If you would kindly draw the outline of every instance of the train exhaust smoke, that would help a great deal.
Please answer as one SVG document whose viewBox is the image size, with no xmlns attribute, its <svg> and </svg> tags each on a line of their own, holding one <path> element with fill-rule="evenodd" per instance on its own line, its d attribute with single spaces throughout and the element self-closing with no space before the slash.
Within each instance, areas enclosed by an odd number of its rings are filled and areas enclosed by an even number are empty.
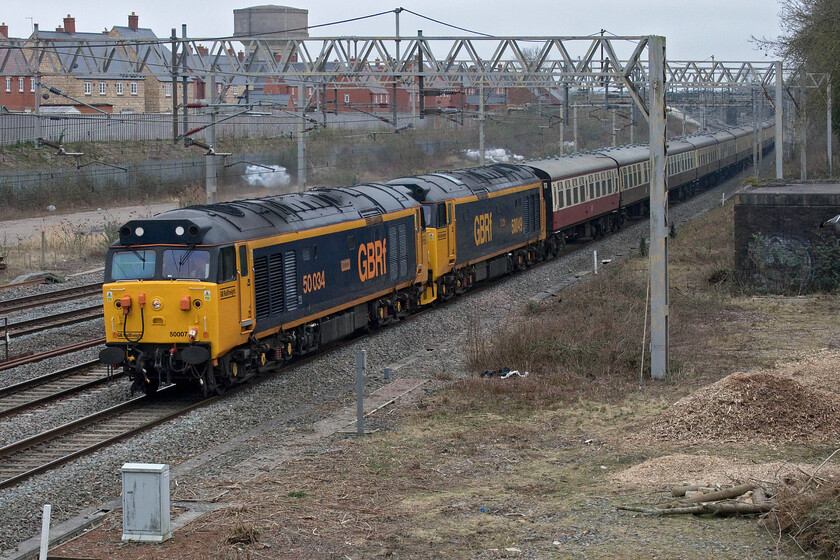
<svg viewBox="0 0 840 560">
<path fill-rule="evenodd" d="M 244 179 L 251 187 L 261 187 L 270 189 L 274 189 L 290 185 L 292 179 L 284 167 L 276 165 L 268 166 L 250 165 L 245 169 Z"/>
<path fill-rule="evenodd" d="M 501 148 L 489 148 L 485 150 L 485 159 L 486 163 L 511 163 L 524 161 L 525 157 L 514 154 L 509 150 Z M 466 159 L 473 161 L 478 161 L 480 158 L 480 151 L 473 149 L 462 150 L 462 153 Z"/>
</svg>

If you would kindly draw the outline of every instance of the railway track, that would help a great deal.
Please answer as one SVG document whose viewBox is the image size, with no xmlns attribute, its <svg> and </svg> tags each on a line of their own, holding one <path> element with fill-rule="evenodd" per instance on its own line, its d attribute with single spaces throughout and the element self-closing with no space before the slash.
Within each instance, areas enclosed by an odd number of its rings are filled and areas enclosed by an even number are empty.
<svg viewBox="0 0 840 560">
<path fill-rule="evenodd" d="M 72 325 L 82 322 L 103 317 L 103 310 L 101 302 L 97 304 L 65 312 L 53 314 L 41 317 L 10 323 L 4 326 L 4 331 L 8 339 L 19 337 L 44 331 L 49 329 Z"/>
<path fill-rule="evenodd" d="M 79 364 L 0 389 L 0 418 L 7 416 L 33 406 L 44 403 L 84 390 L 100 385 L 114 379 L 124 376 L 124 372 L 109 373 L 108 367 L 100 364 L 98 360 L 93 360 Z"/>
<path fill-rule="evenodd" d="M 101 345 L 105 343 L 105 336 L 91 339 L 56 349 L 41 353 L 14 357 L 0 362 L 0 371 L 2 371 L 26 364 L 33 363 L 46 359 L 67 354 L 95 346 Z"/>
<path fill-rule="evenodd" d="M 90 297 L 102 294 L 102 283 L 94 283 L 50 292 L 0 301 L 0 313 L 9 313 L 43 305 L 49 305 L 55 303 L 73 300 L 86 297 Z"/>
<path fill-rule="evenodd" d="M 195 408 L 215 402 L 219 397 L 200 399 L 194 396 L 161 401 L 166 390 L 158 393 L 157 398 L 152 400 L 145 396 L 132 399 L 121 404 L 9 445 L 0 449 L 0 489 L 14 485 L 38 473 L 47 470 L 184 414 Z"/>
<path fill-rule="evenodd" d="M 15 283 L 0 285 L 0 290 L 11 289 L 28 286 L 50 283 L 50 277 L 42 277 L 36 279 Z"/>
</svg>

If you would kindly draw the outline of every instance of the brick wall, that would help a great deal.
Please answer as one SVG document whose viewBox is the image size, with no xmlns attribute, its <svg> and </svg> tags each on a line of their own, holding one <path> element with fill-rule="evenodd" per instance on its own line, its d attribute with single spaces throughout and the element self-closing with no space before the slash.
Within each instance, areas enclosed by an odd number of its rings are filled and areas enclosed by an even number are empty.
<svg viewBox="0 0 840 560">
<path fill-rule="evenodd" d="M 114 113 L 129 111 L 136 113 L 141 113 L 145 111 L 144 93 L 146 88 L 144 79 L 125 79 L 117 80 L 85 79 L 66 76 L 51 76 L 42 78 L 42 83 L 55 88 L 70 96 L 92 105 L 111 105 Z M 49 92 L 50 98 L 42 101 L 41 106 L 74 104 L 72 100 Z M 132 94 L 131 84 L 136 84 L 136 94 Z M 100 84 L 104 84 L 104 94 L 102 94 Z M 122 94 L 120 90 L 118 84 L 122 86 Z"/>
<path fill-rule="evenodd" d="M 840 185 L 791 185 L 756 189 L 736 195 L 734 212 L 735 232 L 735 267 L 737 280 L 744 286 L 761 292 L 797 294 L 821 289 L 826 279 L 822 275 L 835 264 L 824 261 L 837 252 L 840 235 L 832 228 L 819 228 L 820 224 L 840 213 Z"/>
</svg>

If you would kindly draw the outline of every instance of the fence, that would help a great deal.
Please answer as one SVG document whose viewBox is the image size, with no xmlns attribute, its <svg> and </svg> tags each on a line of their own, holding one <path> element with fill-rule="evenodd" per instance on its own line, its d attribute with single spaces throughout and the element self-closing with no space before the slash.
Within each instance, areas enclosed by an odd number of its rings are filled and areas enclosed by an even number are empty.
<svg viewBox="0 0 840 560">
<path fill-rule="evenodd" d="M 33 142 L 39 137 L 60 143 L 133 141 L 172 139 L 173 135 L 173 119 L 171 114 L 55 115 L 14 114 L 0 114 L 0 145 Z M 245 114 L 233 117 L 215 125 L 216 137 L 261 138 L 295 134 L 298 129 L 299 117 L 290 111 L 273 111 L 272 114 L 249 115 Z M 308 113 L 306 127 L 312 126 L 313 122 L 335 128 L 370 130 L 394 130 L 391 125 L 374 116 L 359 112 L 331 114 Z M 204 114 L 187 115 L 186 129 L 190 130 L 209 124 L 211 116 Z M 436 119 L 419 119 L 410 115 L 398 115 L 398 126 L 412 123 L 415 127 L 430 125 Z M 183 116 L 179 116 L 179 131 L 183 133 Z M 217 122 L 226 117 L 222 114 L 217 116 Z"/>
</svg>

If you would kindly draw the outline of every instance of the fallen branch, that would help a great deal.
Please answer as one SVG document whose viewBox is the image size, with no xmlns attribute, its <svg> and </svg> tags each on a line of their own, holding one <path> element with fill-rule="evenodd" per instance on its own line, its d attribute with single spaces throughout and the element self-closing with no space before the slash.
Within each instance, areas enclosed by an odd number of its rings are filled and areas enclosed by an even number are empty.
<svg viewBox="0 0 840 560">
<path fill-rule="evenodd" d="M 765 502 L 761 504 L 753 504 L 725 502 L 727 503 L 709 503 L 692 506 L 665 508 L 654 508 L 638 506 L 616 506 L 616 509 L 621 510 L 642 513 L 646 515 L 656 516 L 686 514 L 691 514 L 700 515 L 704 514 L 727 515 L 753 515 L 767 512 L 772 510 L 773 504 L 769 502 Z"/>
<path fill-rule="evenodd" d="M 698 494 L 691 497 L 686 500 L 689 503 L 713 502 L 721 500 L 740 496 L 754 489 L 756 487 L 752 484 L 744 484 L 733 487 L 703 494 Z"/>
</svg>

